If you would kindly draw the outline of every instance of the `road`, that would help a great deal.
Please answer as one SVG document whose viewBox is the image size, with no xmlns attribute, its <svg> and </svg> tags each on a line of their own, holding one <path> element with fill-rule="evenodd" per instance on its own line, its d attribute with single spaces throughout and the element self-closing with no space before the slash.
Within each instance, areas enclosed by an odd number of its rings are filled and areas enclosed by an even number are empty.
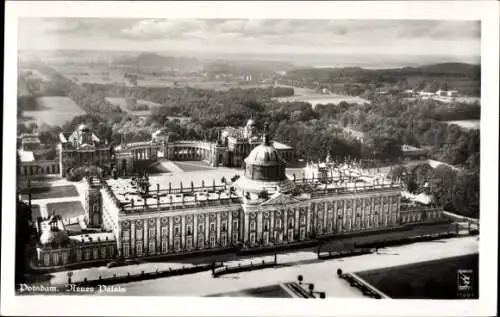
<svg viewBox="0 0 500 317">
<path fill-rule="evenodd" d="M 210 272 L 203 272 L 195 274 L 124 284 L 120 286 L 126 288 L 126 295 L 159 295 L 182 296 L 204 296 L 287 282 L 296 280 L 298 275 L 302 273 L 305 282 L 314 283 L 316 290 L 326 292 L 327 297 L 357 297 L 361 295 L 358 291 L 336 276 L 336 270 L 341 267 L 344 272 L 356 272 L 427 261 L 476 253 L 478 252 L 478 242 L 476 237 L 465 237 L 463 238 L 456 238 L 381 249 L 378 253 L 306 264 L 299 264 L 291 266 L 254 271 L 229 275 L 219 278 L 213 278 Z M 288 260 L 303 260 L 316 256 L 311 252 L 298 252 L 287 256 Z M 265 258 L 257 257 L 254 261 L 260 261 Z"/>
</svg>

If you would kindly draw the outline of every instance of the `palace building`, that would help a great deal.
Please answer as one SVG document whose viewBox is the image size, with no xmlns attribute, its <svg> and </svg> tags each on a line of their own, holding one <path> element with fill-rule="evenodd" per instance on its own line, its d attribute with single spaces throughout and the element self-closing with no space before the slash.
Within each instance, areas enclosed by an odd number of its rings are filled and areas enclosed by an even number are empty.
<svg viewBox="0 0 500 317">
<path fill-rule="evenodd" d="M 61 176 L 65 176 L 73 168 L 77 168 L 83 166 L 96 166 L 108 171 L 111 169 L 112 161 L 112 151 L 111 146 L 99 139 L 85 124 L 81 124 L 74 132 L 68 135 L 63 133 L 59 134 L 60 142 L 58 146 L 60 170 Z"/>
<path fill-rule="evenodd" d="M 241 128 L 226 127 L 221 134 L 220 143 L 224 145 L 224 151 L 227 152 L 227 158 L 223 163 L 224 166 L 230 166 L 239 167 L 243 166 L 243 161 L 255 147 L 259 145 L 262 136 L 257 134 L 254 120 L 250 119 L 245 127 Z M 287 162 L 292 162 L 295 158 L 295 153 L 293 148 L 289 146 L 276 141 L 272 141 L 274 147 Z"/>
<path fill-rule="evenodd" d="M 58 161 L 56 150 L 48 145 L 41 143 L 38 133 L 29 133 L 31 134 L 24 133 L 19 137 L 20 145 L 17 153 L 19 161 L 19 176 L 23 179 L 27 179 L 38 176 L 47 175 L 55 175 L 59 174 L 59 159 Z"/>
<path fill-rule="evenodd" d="M 363 169 L 344 178 L 334 173 L 325 177 L 318 183 L 316 178 L 289 178 L 286 174 L 286 163 L 264 132 L 262 140 L 244 160 L 245 169 L 244 175 L 231 184 L 203 183 L 199 186 L 160 188 L 160 184 L 152 188 L 147 175 L 131 179 L 104 179 L 88 178 L 84 220 L 61 219 L 56 215 L 36 221 L 39 240 L 37 247 L 38 266 L 50 268 L 84 262 L 95 262 L 110 261 L 115 258 L 127 258 L 157 257 L 203 250 L 217 250 L 236 247 L 246 249 L 261 248 L 305 242 L 322 237 L 332 237 L 351 233 L 370 232 L 374 233 L 444 220 L 442 210 L 423 206 L 411 208 L 401 203 L 401 186 L 380 176 L 364 173 Z"/>
<path fill-rule="evenodd" d="M 253 149 L 245 160 L 245 175 L 232 184 L 194 186 L 183 188 L 151 188 L 147 177 L 134 180 L 112 179 L 101 182 L 102 228 L 116 235 L 117 255 L 124 258 L 158 256 L 202 250 L 234 247 L 255 248 L 301 242 L 323 236 L 329 236 L 366 231 L 374 232 L 401 227 L 406 225 L 439 221 L 443 216 L 441 210 L 429 208 L 409 209 L 401 205 L 401 186 L 385 179 L 362 175 L 348 179 L 330 178 L 330 182 L 317 185 L 313 179 L 289 179 L 286 175 L 286 163 L 265 134 L 261 143 Z"/>
<path fill-rule="evenodd" d="M 286 167 L 287 163 L 264 130 L 260 141 L 243 160 L 244 175 L 230 183 L 219 184 L 202 182 L 201 186 L 172 187 L 158 184 L 151 186 L 147 175 L 130 179 L 121 178 L 99 179 L 88 176 L 84 218 L 76 219 L 61 219 L 56 214 L 44 219 L 39 218 L 36 223 L 38 235 L 37 252 L 38 265 L 49 268 L 84 262 L 100 262 L 118 258 L 158 257 L 204 250 L 217 250 L 233 248 L 254 249 L 300 243 L 324 237 L 332 237 L 349 234 L 386 232 L 390 230 L 399 230 L 417 225 L 439 222 L 445 219 L 442 210 L 428 206 L 418 206 L 402 203 L 402 184 L 392 182 L 382 175 L 372 174 L 357 167 L 329 164 L 309 166 L 301 178 L 287 176 Z M 109 164 L 106 148 L 95 145 L 99 140 L 83 126 L 72 135 L 64 146 L 73 158 L 66 167 L 85 157 L 91 157 L 105 164 Z M 156 142 L 135 146 L 129 145 L 119 153 L 127 151 L 133 160 L 155 160 L 158 149 Z M 214 155 L 208 151 L 198 155 Z"/>
<path fill-rule="evenodd" d="M 89 229 L 81 219 L 63 219 L 58 215 L 52 215 L 45 218 L 39 217 L 36 221 L 35 226 L 37 233 L 36 254 L 34 265 L 41 268 L 54 268 L 63 267 L 74 264 L 89 263 L 99 262 L 104 263 L 110 261 L 116 257 L 116 244 L 114 233 Z"/>
<path fill-rule="evenodd" d="M 167 131 L 161 129 L 153 133 L 150 140 L 139 142 L 122 142 L 117 146 L 113 147 L 106 141 L 102 141 L 87 125 L 82 124 L 71 133 L 60 133 L 59 137 L 60 141 L 56 148 L 41 144 L 37 134 L 23 134 L 20 138 L 20 144 L 18 154 L 20 175 L 25 177 L 53 174 L 65 177 L 74 169 L 85 167 L 96 167 L 109 175 L 114 168 L 117 175 L 124 176 L 141 173 L 160 160 L 165 159 L 174 161 L 189 160 L 197 160 L 204 161 L 213 166 L 242 167 L 244 158 L 260 143 L 260 138 L 255 131 L 255 123 L 250 119 L 244 128 L 225 128 L 217 142 L 199 141 L 171 141 Z M 294 148 L 275 141 L 271 141 L 274 147 L 287 162 L 292 162 L 295 158 Z"/>
</svg>

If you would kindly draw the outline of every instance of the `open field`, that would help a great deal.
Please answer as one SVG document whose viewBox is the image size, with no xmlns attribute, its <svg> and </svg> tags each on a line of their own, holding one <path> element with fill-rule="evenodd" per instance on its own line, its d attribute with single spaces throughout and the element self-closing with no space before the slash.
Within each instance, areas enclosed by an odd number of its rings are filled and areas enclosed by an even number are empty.
<svg viewBox="0 0 500 317">
<path fill-rule="evenodd" d="M 151 110 L 143 110 L 137 111 L 129 110 L 126 106 L 126 102 L 125 98 L 115 97 L 106 97 L 106 100 L 112 104 L 118 106 L 124 111 L 130 114 L 138 116 L 147 116 L 151 114 Z M 137 100 L 137 105 L 147 105 L 150 109 L 156 107 L 160 107 L 163 105 L 152 102 L 144 100 Z"/>
<path fill-rule="evenodd" d="M 319 104 L 337 104 L 343 101 L 350 103 L 354 103 L 359 104 L 369 103 L 369 101 L 364 99 L 360 97 L 347 96 L 334 94 L 324 94 L 316 91 L 312 89 L 284 85 L 281 87 L 287 87 L 294 88 L 294 96 L 288 97 L 279 97 L 275 99 L 281 102 L 306 102 L 311 103 L 313 108 Z"/>
<path fill-rule="evenodd" d="M 114 84 L 127 85 L 129 81 L 123 76 L 124 74 L 122 70 L 105 67 L 96 67 L 82 64 L 80 65 L 56 64 L 50 65 L 55 68 L 61 75 L 71 80 L 77 84 L 89 83 L 108 84 Z"/>
<path fill-rule="evenodd" d="M 476 103 L 480 103 L 480 98 L 478 97 L 464 96 L 456 97 L 436 96 L 432 99 L 446 103 L 456 102 L 463 103 L 473 104 Z"/>
<path fill-rule="evenodd" d="M 72 120 L 76 116 L 85 114 L 84 110 L 77 106 L 75 102 L 70 97 L 61 97 L 38 97 L 37 100 L 40 110 L 32 111 L 23 111 L 23 121 L 34 121 L 40 123 L 45 123 L 51 125 L 56 125 L 61 126 L 68 121 Z"/>
<path fill-rule="evenodd" d="M 360 131 L 355 130 L 349 127 L 343 127 L 343 130 L 349 134 L 355 137 L 355 138 L 362 139 L 365 137 L 365 133 Z"/>
<path fill-rule="evenodd" d="M 149 108 L 149 110 L 140 110 L 136 111 L 127 109 L 126 102 L 125 98 L 117 97 L 106 97 L 106 100 L 112 104 L 120 107 L 124 111 L 131 115 L 138 116 L 147 116 L 151 115 L 151 109 L 159 107 L 163 107 L 164 105 L 149 101 L 140 99 L 136 101 L 138 105 L 147 105 Z M 189 117 L 173 116 L 169 116 L 168 119 L 171 120 L 178 120 L 182 123 L 190 122 L 191 118 Z"/>
<path fill-rule="evenodd" d="M 478 276 L 478 254 L 472 254 L 464 256 L 449 258 L 426 262 L 382 269 L 357 273 L 360 277 L 390 297 L 397 299 L 456 299 L 463 298 L 461 293 L 457 291 L 458 270 L 472 270 L 472 297 L 467 298 L 478 298 L 479 281 Z"/>
<path fill-rule="evenodd" d="M 473 129 L 477 130 L 480 129 L 480 120 L 459 120 L 457 121 L 444 121 L 445 123 L 450 124 L 458 125 L 460 127 L 464 129 Z"/>
<path fill-rule="evenodd" d="M 64 186 L 44 187 L 37 187 L 31 188 L 32 196 L 33 200 L 53 198 L 70 197 L 76 197 L 79 195 L 75 186 L 73 185 L 68 185 Z M 27 200 L 28 199 L 28 195 L 24 194 L 22 199 Z"/>
<path fill-rule="evenodd" d="M 85 211 L 81 202 L 82 201 L 72 201 L 68 202 L 61 202 L 47 203 L 47 211 L 50 216 L 53 212 L 58 215 L 59 215 L 63 218 L 70 218 L 82 215 L 86 212 Z"/>
<path fill-rule="evenodd" d="M 369 103 L 369 101 L 364 99 L 360 97 L 347 96 L 331 94 L 319 94 L 315 96 L 301 96 L 285 97 L 281 97 L 277 98 L 278 101 L 283 102 L 306 102 L 310 103 L 314 109 L 318 104 L 337 104 L 344 101 L 348 103 L 362 104 Z"/>
</svg>

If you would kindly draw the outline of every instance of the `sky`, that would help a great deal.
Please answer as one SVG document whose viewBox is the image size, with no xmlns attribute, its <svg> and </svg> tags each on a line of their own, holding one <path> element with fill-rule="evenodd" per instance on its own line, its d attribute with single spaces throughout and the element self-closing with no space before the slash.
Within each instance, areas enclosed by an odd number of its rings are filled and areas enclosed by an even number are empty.
<svg viewBox="0 0 500 317">
<path fill-rule="evenodd" d="M 412 20 L 310 20 L 279 19 L 274 20 L 244 19 L 139 19 L 111 18 L 20 18 L 18 26 L 18 42 L 20 50 L 40 50 L 63 49 L 152 51 L 161 52 L 167 51 L 178 52 L 204 52 L 288 54 L 372 54 L 423 55 L 480 56 L 480 23 L 476 21 Z"/>
</svg>

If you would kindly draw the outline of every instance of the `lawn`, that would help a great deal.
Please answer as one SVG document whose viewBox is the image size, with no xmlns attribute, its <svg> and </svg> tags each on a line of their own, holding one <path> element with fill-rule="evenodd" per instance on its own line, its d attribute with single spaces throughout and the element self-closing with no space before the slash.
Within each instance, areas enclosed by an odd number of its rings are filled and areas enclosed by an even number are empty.
<svg viewBox="0 0 500 317">
<path fill-rule="evenodd" d="M 207 163 L 200 161 L 186 161 L 188 162 L 182 161 L 175 161 L 174 164 L 175 164 L 184 171 L 186 172 L 197 171 L 202 171 L 213 170 L 214 168 L 209 166 Z"/>
<path fill-rule="evenodd" d="M 65 186 L 43 187 L 37 187 L 31 188 L 32 200 L 45 199 L 51 198 L 72 197 L 76 197 L 80 195 L 74 185 L 63 185 Z M 23 200 L 28 200 L 28 195 L 23 193 Z"/>
<path fill-rule="evenodd" d="M 242 170 L 222 168 L 213 169 L 209 169 L 202 171 L 197 170 L 193 171 L 186 171 L 178 173 L 150 175 L 151 188 L 156 188 L 156 183 L 159 183 L 162 189 L 168 188 L 168 183 L 170 182 L 173 189 L 179 187 L 182 181 L 184 187 L 190 186 L 191 180 L 194 184 L 194 186 L 201 186 L 203 180 L 206 186 L 212 186 L 214 180 L 217 185 L 222 185 L 221 181 L 223 176 L 228 182 L 236 174 L 240 175 L 244 174 Z M 175 162 L 176 165 L 178 162 Z"/>
<path fill-rule="evenodd" d="M 261 287 L 248 289 L 232 292 L 220 294 L 211 295 L 207 297 L 247 297 L 270 298 L 290 298 L 291 296 L 279 285 L 270 285 Z"/>
<path fill-rule="evenodd" d="M 38 97 L 37 100 L 40 110 L 30 111 L 23 111 L 23 116 L 28 121 L 42 122 L 51 125 L 61 126 L 68 121 L 72 120 L 76 116 L 85 114 L 84 110 L 77 106 L 75 102 L 70 97 L 61 97 Z"/>
<path fill-rule="evenodd" d="M 63 218 L 70 218 L 82 215 L 85 213 L 82 203 L 79 201 L 73 201 L 69 202 L 47 203 L 47 211 L 50 216 L 54 212 L 55 214 L 59 215 Z"/>
<path fill-rule="evenodd" d="M 307 102 L 311 104 L 313 108 L 320 104 L 338 104 L 344 101 L 348 103 L 362 104 L 369 103 L 369 101 L 360 97 L 354 96 L 347 96 L 332 94 L 324 94 L 318 93 L 315 95 L 311 94 L 302 96 L 301 95 L 297 95 L 289 97 L 278 97 L 273 99 L 283 102 Z"/>
<path fill-rule="evenodd" d="M 460 120 L 456 121 L 443 121 L 448 124 L 453 124 L 458 126 L 464 129 L 472 129 L 476 130 L 480 129 L 480 120 Z"/>
<path fill-rule="evenodd" d="M 375 287 L 390 297 L 397 299 L 445 299 L 478 298 L 479 283 L 478 274 L 478 254 L 464 256 L 444 259 L 395 267 L 386 268 L 378 270 L 355 273 Z M 472 289 L 470 293 L 466 292 L 462 292 L 458 290 L 458 270 L 472 270 Z"/>
<path fill-rule="evenodd" d="M 125 98 L 117 97 L 106 97 L 106 100 L 112 104 L 116 106 L 119 106 L 121 109 L 129 114 L 132 114 L 138 116 L 146 116 L 151 114 L 151 110 L 142 110 L 134 111 L 127 109 L 126 104 Z M 152 102 L 138 99 L 137 102 L 138 105 L 148 105 L 149 109 L 151 109 L 155 107 L 160 107 L 163 105 Z"/>
</svg>

